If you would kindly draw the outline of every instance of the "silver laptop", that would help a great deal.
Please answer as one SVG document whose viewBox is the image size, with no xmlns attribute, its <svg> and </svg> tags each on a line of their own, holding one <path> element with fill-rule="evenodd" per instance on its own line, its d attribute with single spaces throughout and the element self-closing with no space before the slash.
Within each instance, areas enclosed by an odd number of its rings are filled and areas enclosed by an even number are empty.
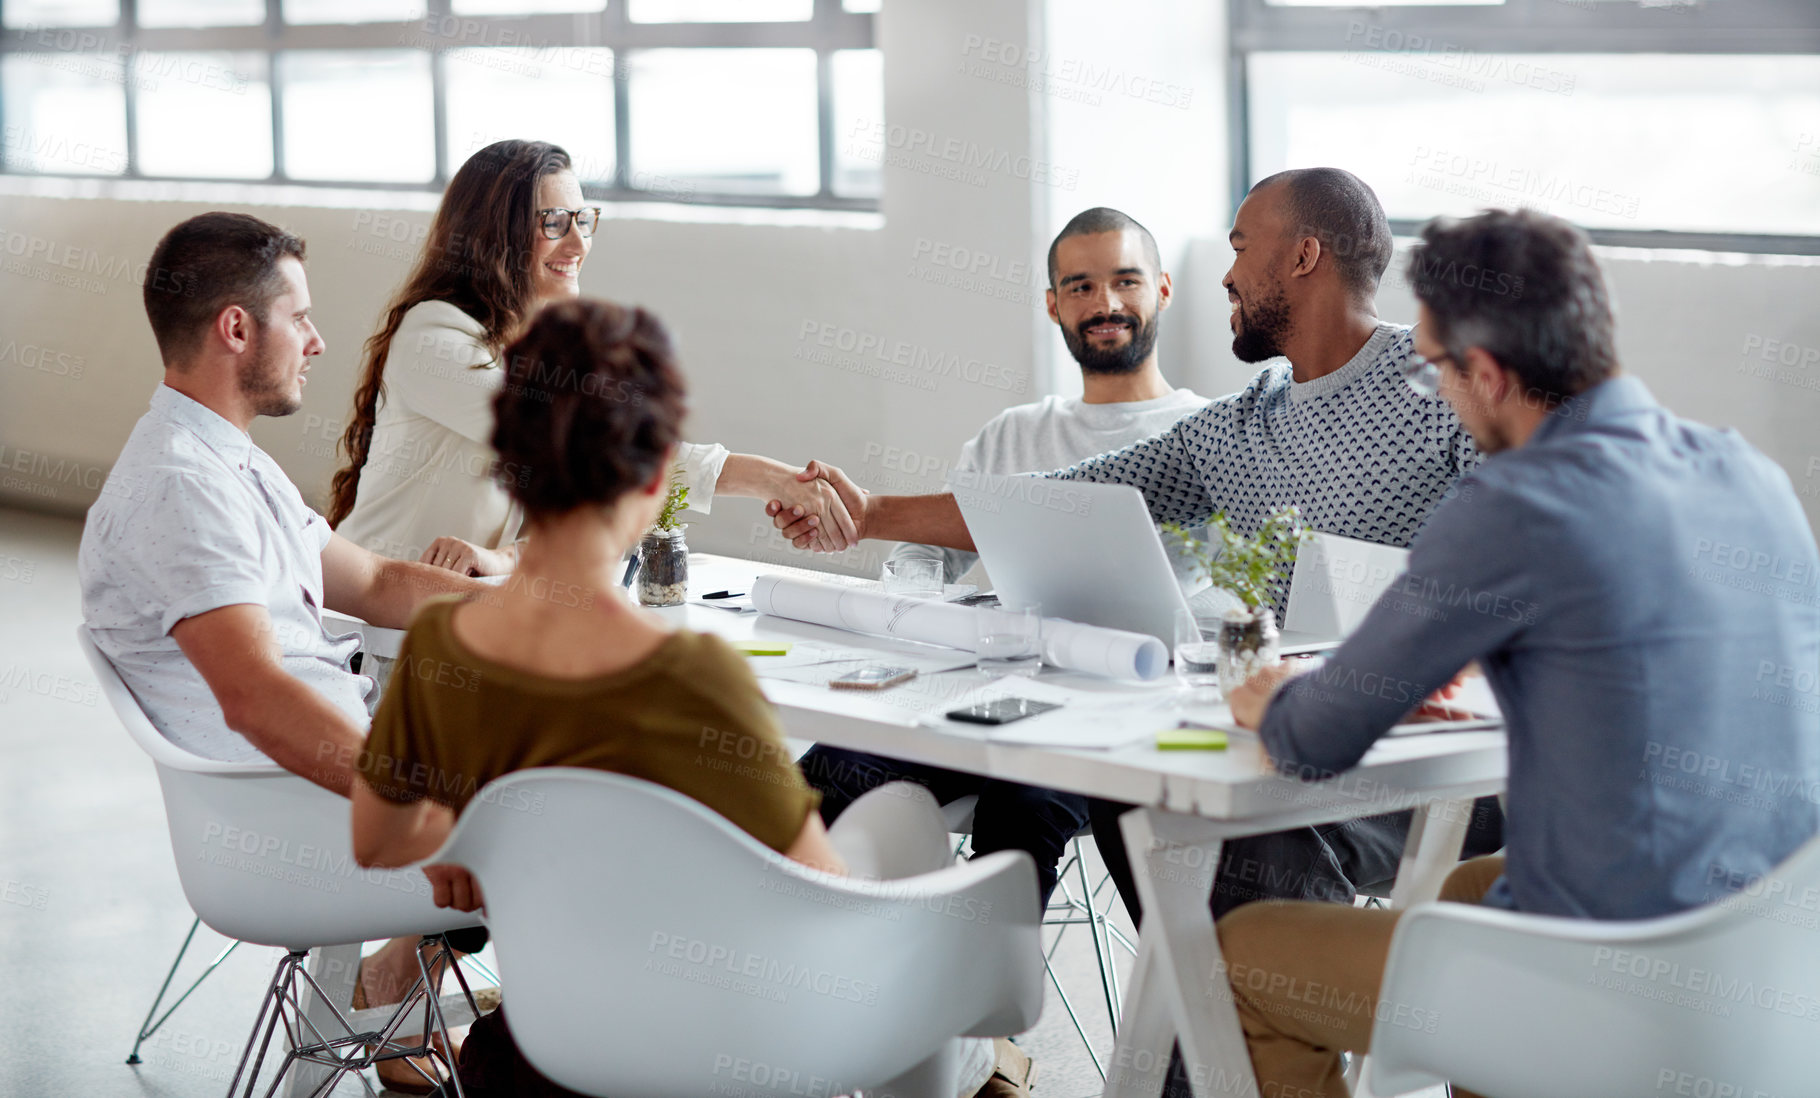
<svg viewBox="0 0 1820 1098">
<path fill-rule="evenodd" d="M 1189 607 L 1141 493 L 1130 486 L 1054 480 L 1037 476 L 973 476 L 951 487 L 976 547 L 1002 601 L 1041 605 L 1045 615 L 1155 636 L 1173 649 L 1175 612 Z M 1317 532 L 1300 551 L 1286 609 L 1281 649 L 1286 655 L 1334 648 L 1361 622 L 1375 600 L 1403 570 L 1408 551 Z"/>
<path fill-rule="evenodd" d="M 1037 476 L 992 476 L 965 473 L 963 482 L 950 486 L 1000 601 L 1010 604 L 1040 604 L 1043 615 L 1155 636 L 1173 651 L 1175 612 L 1188 607 L 1140 491 L 1128 486 L 1053 480 Z"/>
<path fill-rule="evenodd" d="M 1281 636 L 1281 651 L 1287 655 L 1336 648 L 1364 619 L 1376 601 L 1407 568 L 1408 550 L 1317 532 L 1300 548 L 1289 592 Z"/>
</svg>

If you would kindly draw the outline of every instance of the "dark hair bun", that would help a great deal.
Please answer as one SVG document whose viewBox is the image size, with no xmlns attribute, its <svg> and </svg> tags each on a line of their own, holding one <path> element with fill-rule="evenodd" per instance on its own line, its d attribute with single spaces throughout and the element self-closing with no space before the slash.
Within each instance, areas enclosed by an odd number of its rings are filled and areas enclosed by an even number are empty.
<svg viewBox="0 0 1820 1098">
<path fill-rule="evenodd" d="M 504 351 L 505 380 L 494 402 L 495 426 L 491 441 L 497 455 L 496 478 L 530 516 L 558 514 L 586 505 L 611 503 L 625 493 L 649 483 L 680 434 L 686 392 L 667 331 L 651 312 L 596 300 L 576 300 L 550 305 L 537 313 L 524 333 Z"/>
</svg>

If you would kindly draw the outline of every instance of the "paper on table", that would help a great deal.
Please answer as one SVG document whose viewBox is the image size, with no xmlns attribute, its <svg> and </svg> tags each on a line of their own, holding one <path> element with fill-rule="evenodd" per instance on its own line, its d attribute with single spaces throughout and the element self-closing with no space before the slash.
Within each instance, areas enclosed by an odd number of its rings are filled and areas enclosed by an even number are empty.
<svg viewBox="0 0 1820 1098">
<path fill-rule="evenodd" d="M 1461 692 L 1448 702 L 1449 706 L 1460 711 L 1461 719 L 1422 720 L 1406 722 L 1395 726 L 1386 734 L 1390 736 L 1406 736 L 1461 731 L 1495 730 L 1504 727 L 1504 719 L 1500 708 L 1485 679 L 1478 675 L 1470 675 L 1463 682 Z"/>
<path fill-rule="evenodd" d="M 802 576 L 784 576 L 780 578 L 805 579 L 809 581 L 876 593 L 887 593 L 881 580 L 831 573 L 810 573 Z M 975 594 L 978 589 L 976 584 L 944 583 L 939 601 L 950 602 Z"/>
<path fill-rule="evenodd" d="M 807 580 L 874 592 L 884 592 L 882 581 L 858 576 L 819 572 L 788 566 L 769 566 L 770 571 L 782 577 Z M 749 593 L 757 573 L 749 569 L 732 568 L 723 565 L 709 573 L 715 578 L 702 582 L 704 588 L 717 585 Z M 752 610 L 749 595 L 742 593 L 736 597 L 710 600 L 692 594 L 687 600 L 691 604 L 748 612 Z M 947 583 L 942 588 L 941 601 L 951 602 L 973 595 L 979 590 L 975 584 Z"/>
<path fill-rule="evenodd" d="M 709 600 L 704 598 L 692 597 L 687 599 L 688 604 L 723 610 L 741 614 L 757 612 L 750 604 L 749 596 L 741 596 Z"/>
<path fill-rule="evenodd" d="M 752 604 L 762 613 L 865 633 L 885 635 L 973 651 L 977 643 L 976 608 L 851 588 L 820 582 L 768 575 L 756 578 L 751 591 Z M 1160 677 L 1168 668 L 1168 651 L 1158 639 L 1146 635 L 1080 624 L 1048 617 L 1044 621 L 1044 662 L 1052 666 L 1118 678 L 1148 681 Z"/>
<path fill-rule="evenodd" d="M 758 657 L 749 662 L 756 677 L 824 686 L 832 680 L 869 664 L 887 665 L 912 669 L 922 676 L 973 666 L 975 660 L 962 654 L 875 652 L 798 642 L 788 657 Z"/>
<path fill-rule="evenodd" d="M 992 681 L 922 716 L 921 723 L 934 729 L 956 735 L 987 739 L 996 744 L 1109 750 L 1146 739 L 1167 725 L 1174 698 L 1166 694 L 1151 696 L 1113 695 L 1074 690 L 1033 678 L 1006 677 Z M 992 726 L 949 720 L 946 712 L 1002 697 L 1021 697 L 1058 704 L 1061 708 L 1002 725 Z"/>
</svg>

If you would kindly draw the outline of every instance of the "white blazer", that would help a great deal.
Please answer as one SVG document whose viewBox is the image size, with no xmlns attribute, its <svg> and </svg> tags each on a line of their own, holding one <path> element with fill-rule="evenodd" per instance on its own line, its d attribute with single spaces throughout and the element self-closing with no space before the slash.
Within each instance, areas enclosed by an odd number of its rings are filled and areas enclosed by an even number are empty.
<svg viewBox="0 0 1820 1098">
<path fill-rule="evenodd" d="M 430 300 L 408 310 L 392 342 L 367 462 L 361 472 L 354 505 L 337 532 L 384 557 L 416 560 L 437 536 L 455 536 L 485 548 L 499 548 L 518 539 L 523 513 L 490 473 L 495 456 L 488 442 L 493 428 L 492 400 L 504 381 L 503 365 L 486 349 L 482 324 L 450 303 Z M 727 451 L 723 446 L 683 443 L 676 454 L 691 509 L 708 512 Z"/>
</svg>

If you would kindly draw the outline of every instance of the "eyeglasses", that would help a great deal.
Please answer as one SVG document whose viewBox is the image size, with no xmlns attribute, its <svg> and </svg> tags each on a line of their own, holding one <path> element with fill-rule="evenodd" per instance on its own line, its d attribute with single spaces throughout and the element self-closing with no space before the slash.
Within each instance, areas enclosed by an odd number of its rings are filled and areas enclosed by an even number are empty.
<svg viewBox="0 0 1820 1098">
<path fill-rule="evenodd" d="M 595 206 L 572 209 L 554 208 L 535 210 L 543 234 L 547 239 L 559 240 L 567 235 L 572 222 L 582 238 L 591 238 L 598 226 L 602 207 Z"/>
<path fill-rule="evenodd" d="M 1457 356 L 1449 350 L 1431 359 L 1413 351 L 1402 369 L 1402 378 L 1417 393 L 1430 397 L 1439 396 L 1441 376 L 1440 364 L 1444 362 L 1458 362 Z"/>
</svg>

